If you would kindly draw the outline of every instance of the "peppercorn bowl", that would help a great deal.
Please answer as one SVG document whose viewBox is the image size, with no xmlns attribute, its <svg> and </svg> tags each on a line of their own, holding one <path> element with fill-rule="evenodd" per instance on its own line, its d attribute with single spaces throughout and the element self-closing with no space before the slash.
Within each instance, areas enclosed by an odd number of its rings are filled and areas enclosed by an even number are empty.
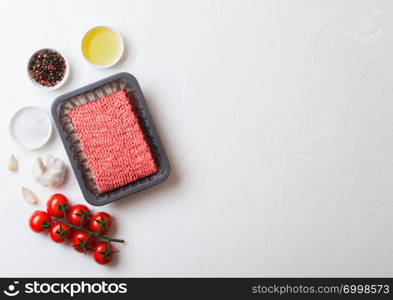
<svg viewBox="0 0 393 300">
<path fill-rule="evenodd" d="M 51 91 L 55 90 L 59 88 L 65 83 L 68 78 L 70 70 L 69 63 L 65 56 L 60 52 L 56 50 L 49 48 L 43 48 L 33 53 L 28 62 L 27 67 L 27 71 L 30 81 L 36 86 L 40 88 L 45 91 Z"/>
</svg>

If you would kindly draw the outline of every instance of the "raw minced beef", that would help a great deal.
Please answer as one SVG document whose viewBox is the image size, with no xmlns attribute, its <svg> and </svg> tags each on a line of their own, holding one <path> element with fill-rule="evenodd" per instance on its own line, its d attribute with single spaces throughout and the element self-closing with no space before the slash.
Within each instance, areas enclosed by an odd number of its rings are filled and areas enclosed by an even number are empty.
<svg viewBox="0 0 393 300">
<path fill-rule="evenodd" d="M 157 172 L 157 167 L 150 148 L 145 139 L 144 135 L 132 106 L 132 104 L 124 90 L 120 90 L 72 109 L 69 114 L 71 120 L 81 144 L 81 149 L 87 158 L 87 162 L 91 171 L 100 193 L 103 193 L 120 187 Z"/>
</svg>

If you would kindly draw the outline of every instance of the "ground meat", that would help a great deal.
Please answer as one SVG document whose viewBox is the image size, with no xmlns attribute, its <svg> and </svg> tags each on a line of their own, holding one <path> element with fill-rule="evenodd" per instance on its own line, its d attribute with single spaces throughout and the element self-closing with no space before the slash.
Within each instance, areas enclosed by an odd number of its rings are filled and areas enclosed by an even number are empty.
<svg viewBox="0 0 393 300">
<path fill-rule="evenodd" d="M 99 192 L 102 193 L 109 191 L 155 173 L 157 169 L 153 155 L 143 133 L 131 103 L 127 96 L 125 91 L 122 90 L 111 94 L 72 109 L 69 114 L 71 120 L 81 144 L 81 148 L 86 157 L 94 179 L 98 187 Z"/>
</svg>

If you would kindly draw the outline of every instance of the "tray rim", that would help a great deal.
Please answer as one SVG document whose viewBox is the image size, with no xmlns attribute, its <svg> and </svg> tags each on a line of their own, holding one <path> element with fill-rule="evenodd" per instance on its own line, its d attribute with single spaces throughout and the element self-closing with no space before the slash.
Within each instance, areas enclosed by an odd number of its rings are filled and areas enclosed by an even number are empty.
<svg viewBox="0 0 393 300">
<path fill-rule="evenodd" d="M 51 107 L 51 115 L 55 125 L 56 130 L 59 135 L 68 158 L 84 198 L 90 204 L 94 206 L 101 206 L 124 198 L 138 192 L 166 181 L 170 174 L 171 167 L 161 140 L 148 107 L 137 79 L 132 74 L 125 72 L 120 72 L 64 94 L 56 97 Z M 122 79 L 134 87 L 138 96 L 138 101 L 145 115 L 144 119 L 146 119 L 149 125 L 149 131 L 156 142 L 156 146 L 161 157 L 160 162 L 160 167 L 157 173 L 161 173 L 161 175 L 153 180 L 147 182 L 132 188 L 126 191 L 120 192 L 114 195 L 104 196 L 106 197 L 99 201 L 95 200 L 96 196 L 89 191 L 86 187 L 83 180 L 81 171 L 78 167 L 78 163 L 74 158 L 74 154 L 70 148 L 71 144 L 67 139 L 60 121 L 59 114 L 61 104 L 68 99 L 90 91 L 104 85 L 120 79 Z"/>
</svg>

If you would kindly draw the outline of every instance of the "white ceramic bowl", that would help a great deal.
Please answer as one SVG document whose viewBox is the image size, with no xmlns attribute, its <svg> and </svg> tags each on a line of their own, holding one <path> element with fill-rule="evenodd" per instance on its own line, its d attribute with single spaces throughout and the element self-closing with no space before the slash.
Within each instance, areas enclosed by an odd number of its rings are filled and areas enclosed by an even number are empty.
<svg viewBox="0 0 393 300">
<path fill-rule="evenodd" d="M 49 140 L 52 134 L 53 128 L 51 119 L 47 113 L 35 107 L 24 107 L 16 112 L 12 117 L 9 126 L 10 133 L 13 140 L 25 149 L 30 150 L 35 150 L 40 148 L 44 146 Z"/>
<path fill-rule="evenodd" d="M 94 27 L 89 29 L 84 35 L 81 42 L 81 51 L 84 58 L 89 64 L 97 68 L 106 69 L 104 68 L 109 68 L 113 66 L 118 63 L 123 55 L 124 51 L 124 42 L 122 37 L 120 33 L 116 30 L 110 27 L 106 26 L 96 26 Z M 119 40 L 120 46 L 119 52 L 117 57 L 115 58 L 113 62 L 107 65 L 97 65 L 93 63 L 87 59 L 83 50 L 83 44 L 86 37 L 89 33 L 98 28 L 106 28 L 114 32 Z"/>
<path fill-rule="evenodd" d="M 35 86 L 40 88 L 45 91 L 52 91 L 57 89 L 61 87 L 67 80 L 69 75 L 70 69 L 69 63 L 67 59 L 64 54 L 57 50 L 50 48 L 43 48 L 34 52 L 28 61 L 27 66 L 27 72 L 30 80 Z M 29 66 L 32 60 L 37 53 L 43 50 L 50 50 L 58 53 L 63 57 L 65 61 L 66 67 L 65 73 L 63 79 L 54 86 L 52 87 L 47 87 L 40 84 L 36 81 L 34 79 L 31 75 L 30 71 L 29 70 Z"/>
</svg>

